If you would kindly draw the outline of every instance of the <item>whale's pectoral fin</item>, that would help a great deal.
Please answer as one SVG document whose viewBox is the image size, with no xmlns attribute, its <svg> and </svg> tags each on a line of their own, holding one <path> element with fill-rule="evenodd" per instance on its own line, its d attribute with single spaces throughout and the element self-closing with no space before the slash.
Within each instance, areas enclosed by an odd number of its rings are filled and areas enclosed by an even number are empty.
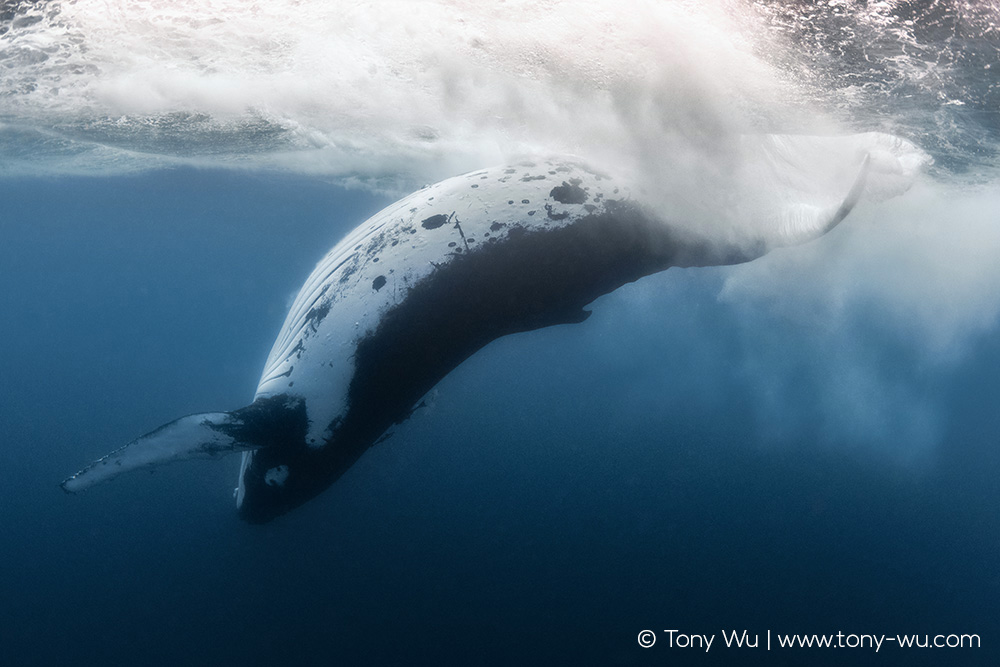
<svg viewBox="0 0 1000 667">
<path fill-rule="evenodd" d="M 241 415 L 246 409 L 233 413 L 205 413 L 186 416 L 164 425 L 97 460 L 62 482 L 61 487 L 69 493 L 74 493 L 133 470 L 151 468 L 164 463 L 194 458 L 215 458 L 232 452 L 256 449 L 261 446 L 242 437 L 246 419 Z"/>
</svg>

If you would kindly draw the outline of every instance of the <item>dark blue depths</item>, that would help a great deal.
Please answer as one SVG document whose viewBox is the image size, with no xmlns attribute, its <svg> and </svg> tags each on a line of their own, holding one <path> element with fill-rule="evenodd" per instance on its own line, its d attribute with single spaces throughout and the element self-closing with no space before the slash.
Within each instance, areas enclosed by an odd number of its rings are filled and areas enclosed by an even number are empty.
<svg viewBox="0 0 1000 667">
<path fill-rule="evenodd" d="M 0 419 L 0 595 L 5 613 L 0 629 L 5 664 L 472 664 L 992 664 L 1000 638 L 997 414 L 1000 343 L 986 338 L 959 368 L 925 378 L 907 370 L 908 350 L 889 336 L 875 340 L 878 364 L 899 365 L 945 415 L 944 437 L 927 458 L 911 465 L 824 434 L 811 407 L 824 381 L 807 333 L 773 320 L 759 326 L 800 363 L 801 396 L 785 406 L 796 427 L 779 442 L 768 441 L 753 408 L 756 385 L 738 370 L 748 345 L 733 309 L 716 298 L 726 269 L 669 270 L 597 301 L 590 321 L 499 339 L 449 376 L 421 409 L 319 499 L 266 526 L 239 523 L 231 498 L 239 459 L 190 462 L 125 478 L 72 498 L 57 487 L 63 476 L 139 434 L 186 413 L 246 405 L 289 301 L 314 264 L 337 239 L 387 201 L 300 178 L 172 170 L 141 177 L 8 181 L 0 185 Z M 718 633 L 721 629 L 817 633 L 979 633 L 984 648 L 957 652 L 847 649 L 771 651 L 714 647 L 708 655 L 668 647 L 638 648 L 636 635 L 645 628 Z"/>
</svg>

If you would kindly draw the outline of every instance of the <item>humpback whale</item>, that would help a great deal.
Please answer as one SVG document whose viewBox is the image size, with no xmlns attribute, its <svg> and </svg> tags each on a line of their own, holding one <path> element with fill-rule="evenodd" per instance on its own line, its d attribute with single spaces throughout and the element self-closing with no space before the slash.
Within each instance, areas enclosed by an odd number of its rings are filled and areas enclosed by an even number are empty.
<svg viewBox="0 0 1000 667">
<path fill-rule="evenodd" d="M 268 357 L 252 404 L 234 411 L 190 415 L 164 425 L 96 461 L 61 483 L 64 491 L 76 492 L 129 471 L 176 460 L 243 452 L 235 500 L 242 519 L 256 523 L 269 521 L 323 492 L 394 425 L 407 419 L 423 396 L 458 365 L 497 337 L 559 324 L 582 323 L 590 314 L 585 307 L 597 298 L 642 277 L 670 268 L 734 264 L 749 261 L 778 246 L 800 243 L 827 233 L 851 211 L 865 186 L 871 156 L 862 153 L 852 168 L 852 177 L 830 207 L 797 208 L 782 220 L 780 234 L 739 245 L 697 235 L 696 229 L 672 224 L 643 203 L 643 197 L 625 182 L 571 158 L 545 158 L 475 171 L 423 188 L 382 210 L 351 232 L 322 259 L 298 293 Z"/>
</svg>

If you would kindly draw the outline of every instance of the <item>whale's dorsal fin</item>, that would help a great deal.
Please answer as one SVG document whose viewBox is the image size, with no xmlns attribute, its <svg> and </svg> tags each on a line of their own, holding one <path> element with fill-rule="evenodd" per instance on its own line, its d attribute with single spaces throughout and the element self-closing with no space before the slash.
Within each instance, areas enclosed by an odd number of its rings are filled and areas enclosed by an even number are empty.
<svg viewBox="0 0 1000 667">
<path fill-rule="evenodd" d="M 235 413 L 218 412 L 189 415 L 168 423 L 93 462 L 61 483 L 62 488 L 69 493 L 74 493 L 133 470 L 153 467 L 170 462 L 194 458 L 214 458 L 233 452 L 260 448 L 240 438 L 239 433 L 243 420 Z"/>
</svg>

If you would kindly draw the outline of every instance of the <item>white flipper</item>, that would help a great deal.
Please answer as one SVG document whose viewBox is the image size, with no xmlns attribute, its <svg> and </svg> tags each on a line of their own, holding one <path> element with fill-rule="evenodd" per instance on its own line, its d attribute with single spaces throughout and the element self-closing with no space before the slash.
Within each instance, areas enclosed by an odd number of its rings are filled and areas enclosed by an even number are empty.
<svg viewBox="0 0 1000 667">
<path fill-rule="evenodd" d="M 153 467 L 165 463 L 194 458 L 212 458 L 233 452 L 257 448 L 233 436 L 233 431 L 241 425 L 241 420 L 228 412 L 196 414 L 180 418 L 144 435 L 87 466 L 62 482 L 61 486 L 66 492 L 74 493 L 133 470 Z"/>
</svg>

